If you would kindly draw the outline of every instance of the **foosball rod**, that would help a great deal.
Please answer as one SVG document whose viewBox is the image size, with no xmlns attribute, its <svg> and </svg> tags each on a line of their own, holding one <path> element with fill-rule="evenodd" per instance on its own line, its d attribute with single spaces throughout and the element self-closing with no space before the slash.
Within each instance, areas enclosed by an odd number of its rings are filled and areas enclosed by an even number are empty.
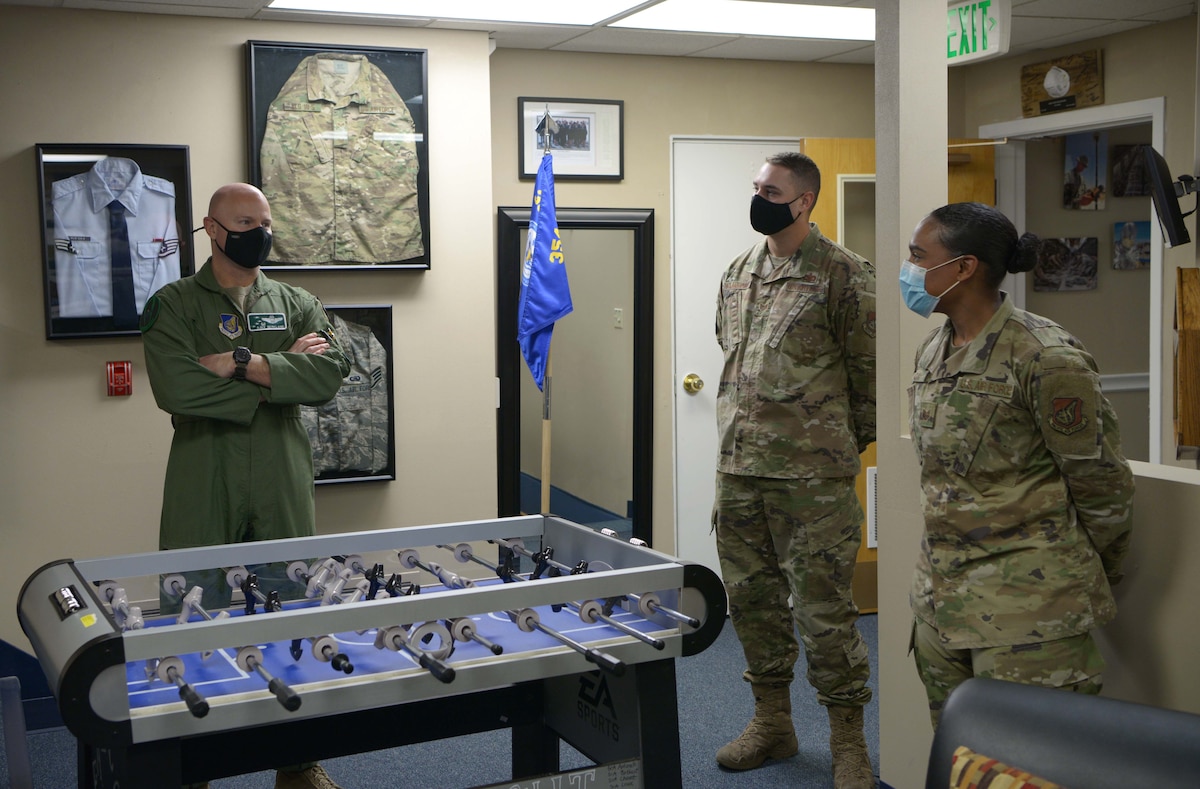
<svg viewBox="0 0 1200 789">
<path fill-rule="evenodd" d="M 112 607 L 114 618 L 123 631 L 140 629 L 145 626 L 140 607 L 136 606 L 129 606 L 126 589 L 112 581 L 98 582 L 101 595 Z"/>
<path fill-rule="evenodd" d="M 543 563 L 547 566 L 569 574 L 581 574 L 586 571 L 587 563 L 583 562 L 573 567 L 554 560 L 554 552 L 552 547 L 546 545 L 541 552 L 532 552 L 524 546 L 523 540 L 518 539 L 497 539 L 488 541 L 506 548 L 517 554 L 530 559 L 540 565 Z"/>
<path fill-rule="evenodd" d="M 453 637 L 461 642 L 472 641 L 478 643 L 488 649 L 495 655 L 503 654 L 503 647 L 479 634 L 475 629 L 473 620 L 469 617 L 462 617 L 448 620 L 446 624 Z"/>
<path fill-rule="evenodd" d="M 656 597 L 644 602 L 639 595 L 626 595 L 646 611 L 659 612 L 670 618 L 694 628 L 699 628 L 701 624 L 699 620 L 681 612 L 662 606 Z M 620 539 L 617 532 L 609 528 L 601 528 L 600 533 L 614 539 Z M 644 540 L 630 537 L 629 543 L 641 547 L 649 547 Z"/>
<path fill-rule="evenodd" d="M 471 588 L 475 585 L 472 580 L 463 578 L 434 562 L 424 563 L 415 549 L 406 549 L 398 552 L 398 557 L 402 566 L 408 569 L 421 569 L 437 578 L 446 588 L 455 589 Z"/>
<path fill-rule="evenodd" d="M 412 644 L 408 630 L 403 626 L 396 625 L 386 628 L 382 628 L 377 632 L 376 648 L 387 648 L 393 651 L 405 651 L 417 661 L 419 665 L 427 670 L 438 680 L 447 684 L 453 682 L 456 677 L 456 669 L 428 652 Z"/>
<path fill-rule="evenodd" d="M 529 551 L 520 540 L 509 540 L 501 539 L 490 541 L 501 545 L 518 554 L 537 561 L 545 561 L 551 566 L 574 574 L 576 570 L 552 558 L 552 549 L 546 550 L 551 555 L 541 557 L 537 554 Z M 638 606 L 642 609 L 642 614 L 648 618 L 650 613 L 659 612 L 679 622 L 685 623 L 697 629 L 700 625 L 699 620 L 677 611 L 669 609 L 661 605 L 656 596 L 648 596 L 645 606 Z M 604 619 L 608 624 L 643 639 L 644 634 L 632 630 L 626 631 L 620 624 L 608 619 Z M 643 597 L 635 594 L 625 595 L 635 602 L 640 603 Z M 662 643 L 656 640 L 648 641 L 658 649 L 663 649 Z M 582 563 L 576 567 L 586 567 L 586 563 Z"/>
<path fill-rule="evenodd" d="M 301 706 L 302 698 L 284 682 L 270 674 L 262 665 L 262 651 L 256 646 L 244 646 L 239 648 L 236 658 L 237 665 L 245 671 L 259 674 L 268 684 L 268 688 L 282 706 L 289 711 L 294 712 Z"/>
<path fill-rule="evenodd" d="M 231 589 L 242 591 L 245 599 L 245 613 L 251 615 L 255 613 L 255 601 L 264 606 L 264 612 L 270 612 L 272 608 L 268 597 L 262 593 L 257 584 L 257 575 L 248 571 L 244 566 L 230 568 L 226 574 L 226 579 Z"/>
<path fill-rule="evenodd" d="M 185 682 L 183 678 L 185 669 L 182 660 L 176 655 L 159 660 L 156 669 L 158 677 L 164 681 L 174 684 L 179 688 L 179 696 L 185 703 L 189 711 L 194 717 L 201 718 L 205 717 L 209 711 L 209 704 L 192 686 Z"/>
<path fill-rule="evenodd" d="M 577 642 L 560 632 L 541 623 L 536 611 L 527 608 L 519 611 L 511 610 L 506 611 L 510 619 L 523 631 L 530 632 L 535 629 L 544 633 L 583 655 L 589 661 L 617 676 L 624 675 L 626 665 L 618 659 L 599 650 Z M 499 574 L 500 566 L 479 558 L 478 562 Z M 530 579 L 520 578 L 523 582 Z M 464 546 L 458 546 L 460 551 Z"/>
<path fill-rule="evenodd" d="M 602 622 L 661 651 L 665 648 L 665 642 L 640 631 L 626 624 L 604 614 L 602 606 L 595 600 L 581 602 L 568 602 L 566 605 L 578 614 L 583 623 L 593 624 L 597 621 Z"/>
</svg>

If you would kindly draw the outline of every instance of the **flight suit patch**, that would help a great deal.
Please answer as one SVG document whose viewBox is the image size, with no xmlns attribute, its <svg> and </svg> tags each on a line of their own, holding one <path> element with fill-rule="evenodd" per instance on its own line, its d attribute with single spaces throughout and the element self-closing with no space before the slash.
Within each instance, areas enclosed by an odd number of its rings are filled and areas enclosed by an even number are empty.
<svg viewBox="0 0 1200 789">
<path fill-rule="evenodd" d="M 287 329 L 287 321 L 285 313 L 249 313 L 247 316 L 248 328 L 250 332 L 265 331 L 282 331 Z"/>
<path fill-rule="evenodd" d="M 220 314 L 219 329 L 221 333 L 230 339 L 235 339 L 241 336 L 243 332 L 243 328 L 238 315 L 226 313 Z"/>
</svg>

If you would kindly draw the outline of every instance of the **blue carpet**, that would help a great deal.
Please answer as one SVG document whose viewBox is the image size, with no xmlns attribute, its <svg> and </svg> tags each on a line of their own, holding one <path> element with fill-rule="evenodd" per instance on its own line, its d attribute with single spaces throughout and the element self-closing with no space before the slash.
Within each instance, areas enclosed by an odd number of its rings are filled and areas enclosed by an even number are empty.
<svg viewBox="0 0 1200 789">
<path fill-rule="evenodd" d="M 741 678 L 744 657 L 732 627 L 727 622 L 716 642 L 701 654 L 677 661 L 681 754 L 683 785 L 689 789 L 799 787 L 810 789 L 832 786 L 826 711 L 817 704 L 815 691 L 802 679 L 791 686 L 800 753 L 790 759 L 771 761 L 755 771 L 740 773 L 723 770 L 714 761 L 715 750 L 739 734 L 754 709 L 748 685 Z M 400 785 L 408 789 L 452 789 L 501 783 L 508 778 L 510 736 L 507 730 L 487 733 L 327 760 L 322 766 L 345 789 Z M 64 728 L 30 732 L 28 740 L 36 789 L 65 789 L 76 785 L 75 740 Z M 271 789 L 274 774 L 265 772 L 214 781 L 212 789 Z M 877 695 L 877 616 L 865 614 L 858 625 L 870 648 L 871 684 Z M 873 700 L 865 709 L 867 740 L 873 764 L 878 768 L 878 703 Z M 561 747 L 561 767 L 564 771 L 588 766 L 590 762 L 567 745 Z M 7 765 L 0 751 L 0 786 L 8 786 Z M 804 671 L 802 663 L 796 671 L 802 678 Z"/>
</svg>

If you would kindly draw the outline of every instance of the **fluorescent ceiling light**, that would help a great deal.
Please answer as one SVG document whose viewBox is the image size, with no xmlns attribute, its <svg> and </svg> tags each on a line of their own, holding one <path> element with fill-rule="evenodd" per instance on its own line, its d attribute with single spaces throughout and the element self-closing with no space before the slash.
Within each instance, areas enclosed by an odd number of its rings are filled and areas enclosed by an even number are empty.
<svg viewBox="0 0 1200 789">
<path fill-rule="evenodd" d="M 592 26 L 640 4 L 644 0 L 595 0 L 564 2 L 549 2 L 545 0 L 273 0 L 268 7 L 275 10 L 294 10 L 382 16 L 393 16 L 545 24 L 580 25 Z"/>
<path fill-rule="evenodd" d="M 875 36 L 875 9 L 792 4 L 779 2 L 754 2 L 750 0 L 663 0 L 665 1 L 612 23 L 611 27 L 632 28 L 718 34 L 731 34 L 795 38 L 873 41 Z"/>
</svg>

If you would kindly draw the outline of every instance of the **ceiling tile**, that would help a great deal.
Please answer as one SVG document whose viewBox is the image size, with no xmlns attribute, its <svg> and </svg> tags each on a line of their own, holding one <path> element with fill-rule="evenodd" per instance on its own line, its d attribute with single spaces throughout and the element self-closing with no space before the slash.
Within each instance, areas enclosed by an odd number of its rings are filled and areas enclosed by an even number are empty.
<svg viewBox="0 0 1200 789">
<path fill-rule="evenodd" d="M 687 34 L 612 28 L 599 28 L 562 44 L 552 47 L 555 51 L 571 51 L 674 56 L 683 56 L 707 50 L 732 40 L 734 36 L 717 36 L 701 34 Z"/>
<path fill-rule="evenodd" d="M 873 59 L 873 46 L 872 42 L 744 37 L 705 50 L 696 54 L 706 57 L 763 60 L 794 61 L 820 61 L 853 53 L 861 53 L 865 49 Z"/>
</svg>

